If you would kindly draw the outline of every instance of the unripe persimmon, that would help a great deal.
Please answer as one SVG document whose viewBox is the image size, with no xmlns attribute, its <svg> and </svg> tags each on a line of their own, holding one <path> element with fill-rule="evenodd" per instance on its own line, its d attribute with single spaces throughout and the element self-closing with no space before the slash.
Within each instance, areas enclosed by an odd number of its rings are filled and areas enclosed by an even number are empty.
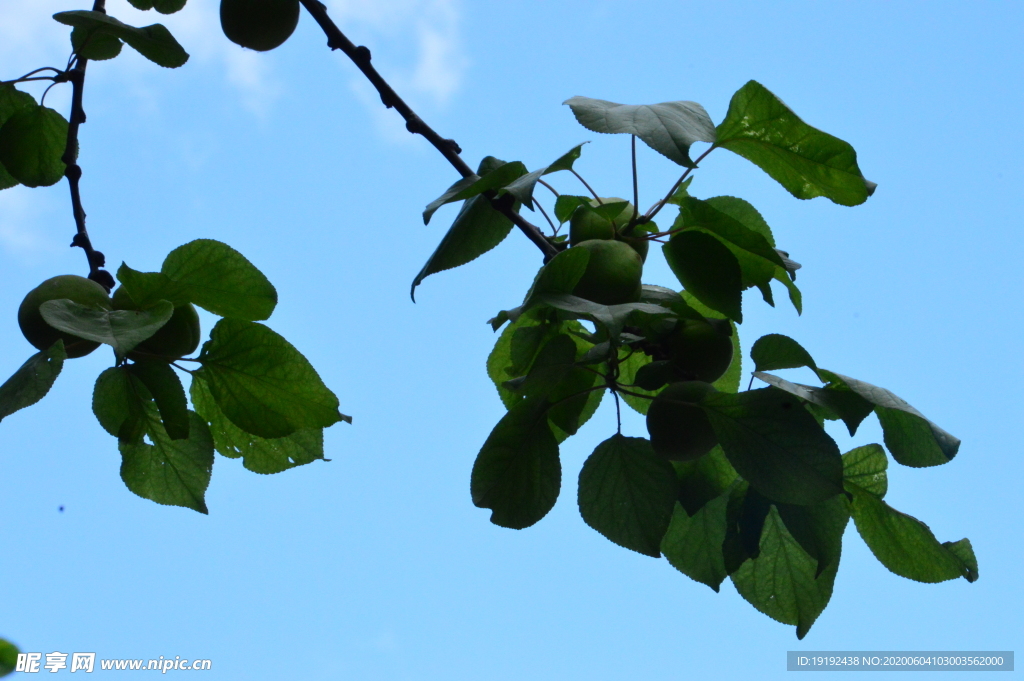
<svg viewBox="0 0 1024 681">
<path fill-rule="evenodd" d="M 673 460 L 691 461 L 701 457 L 718 444 L 718 439 L 707 415 L 698 404 L 708 393 L 717 392 L 709 383 L 698 381 L 686 381 L 668 384 L 653 400 L 647 413 L 647 424 L 652 447 L 656 453 Z"/>
<path fill-rule="evenodd" d="M 623 241 L 594 239 L 581 242 L 573 247 L 585 249 L 591 254 L 585 272 L 573 290 L 574 295 L 600 304 L 611 305 L 638 301 L 641 294 L 641 280 L 643 263 L 637 252 Z"/>
<path fill-rule="evenodd" d="M 76 275 L 60 275 L 47 280 L 28 293 L 19 307 L 18 316 L 19 325 L 26 339 L 39 350 L 46 350 L 59 339 L 63 340 L 66 353 L 69 358 L 76 358 L 89 354 L 99 346 L 98 342 L 84 339 L 58 330 L 47 324 L 39 309 L 43 303 L 52 300 L 67 299 L 82 305 L 107 310 L 111 309 L 111 301 L 105 288 L 95 281 Z"/>
<path fill-rule="evenodd" d="M 629 244 L 640 256 L 642 261 L 646 260 L 650 242 L 643 237 L 643 232 L 636 230 L 629 236 L 623 236 L 622 232 L 628 225 L 634 214 L 634 205 L 626 201 L 625 207 L 613 218 L 607 219 L 582 205 L 577 208 L 570 219 L 570 244 L 574 246 L 584 241 L 595 239 L 617 239 Z M 590 200 L 590 206 L 597 207 L 602 205 L 623 202 L 624 199 L 612 197 Z"/>
<path fill-rule="evenodd" d="M 268 51 L 281 45 L 292 35 L 298 23 L 300 8 L 298 0 L 221 0 L 220 9 L 220 18 L 223 32 L 233 42 L 243 47 L 259 51 Z"/>
</svg>

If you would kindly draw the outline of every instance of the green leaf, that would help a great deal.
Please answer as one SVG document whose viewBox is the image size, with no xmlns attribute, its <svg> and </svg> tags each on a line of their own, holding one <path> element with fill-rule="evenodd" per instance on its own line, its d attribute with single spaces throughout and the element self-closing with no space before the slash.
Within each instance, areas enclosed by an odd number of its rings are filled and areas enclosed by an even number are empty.
<svg viewBox="0 0 1024 681">
<path fill-rule="evenodd" d="M 115 36 L 96 28 L 91 29 L 80 27 L 75 27 L 70 35 L 73 51 L 82 58 L 97 61 L 112 59 L 120 54 L 123 45 L 121 40 Z"/>
<path fill-rule="evenodd" d="M 15 180 L 29 187 L 50 186 L 62 180 L 65 170 L 65 165 L 62 159 L 67 143 L 68 131 L 68 122 L 62 115 L 50 108 L 36 105 L 19 108 L 11 114 L 0 128 L 0 163 Z"/>
<path fill-rule="evenodd" d="M 169 320 L 173 313 L 173 305 L 165 300 L 146 310 L 110 310 L 91 308 L 66 299 L 44 301 L 39 310 L 47 324 L 57 329 L 81 338 L 111 345 L 119 355 L 124 356 L 143 341 L 149 338 Z"/>
<path fill-rule="evenodd" d="M 884 566 L 897 575 L 920 582 L 933 583 L 945 581 L 963 576 L 970 581 L 977 576 L 977 563 L 969 544 L 960 544 L 954 551 L 937 541 L 928 526 L 915 518 L 897 511 L 873 494 L 855 485 L 847 485 L 847 491 L 853 495 L 853 516 L 858 531 L 874 555 Z M 965 562 L 959 555 L 964 555 L 969 562 Z"/>
<path fill-rule="evenodd" d="M 716 139 L 715 127 L 707 113 L 701 105 L 694 102 L 678 101 L 649 105 L 625 105 L 603 100 L 577 96 L 562 102 L 570 107 L 578 122 L 586 128 L 599 133 L 623 133 L 635 135 L 652 148 L 678 164 L 688 168 L 697 167 L 689 156 L 689 147 L 696 141 L 714 143 Z"/>
<path fill-rule="evenodd" d="M 171 440 L 164 429 L 154 403 L 146 402 L 144 411 L 145 429 L 152 444 L 119 442 L 119 448 L 122 455 L 121 476 L 129 490 L 141 497 L 166 505 L 184 506 L 204 514 L 209 513 L 204 498 L 211 474 L 214 456 L 213 444 L 207 424 L 193 412 L 189 412 L 189 438 L 184 440 Z"/>
<path fill-rule="evenodd" d="M 860 424 L 873 410 L 873 405 L 858 394 L 841 385 L 835 384 L 822 388 L 793 383 L 774 375 L 755 371 L 753 376 L 781 390 L 798 397 L 811 405 L 812 413 L 831 420 L 842 419 L 853 437 Z"/>
<path fill-rule="evenodd" d="M 66 355 L 62 340 L 58 339 L 49 349 L 33 354 L 0 388 L 0 420 L 23 408 L 33 405 L 46 395 L 61 371 Z"/>
<path fill-rule="evenodd" d="M 733 467 L 757 490 L 773 501 L 802 505 L 813 504 L 842 492 L 842 459 L 835 443 L 795 398 L 780 390 L 765 388 L 736 394 L 710 393 L 702 399 L 700 405 L 708 416 L 723 449 Z"/>
<path fill-rule="evenodd" d="M 681 504 L 676 504 L 669 526 L 662 541 L 661 549 L 672 566 L 695 581 L 705 584 L 717 592 L 727 575 L 723 551 L 727 525 L 727 511 L 730 494 L 724 493 L 705 504 L 690 517 Z"/>
<path fill-rule="evenodd" d="M 172 250 L 165 259 L 160 272 L 184 289 L 190 302 L 218 315 L 249 321 L 258 321 L 268 319 L 277 304 L 276 290 L 263 273 L 240 253 L 226 244 L 210 239 L 197 239 Z"/>
<path fill-rule="evenodd" d="M 169 364 L 162 362 L 142 362 L 130 365 L 127 370 L 142 382 L 154 399 L 168 437 L 172 440 L 188 439 L 189 434 L 189 420 L 186 396 L 180 380 Z"/>
<path fill-rule="evenodd" d="M 429 275 L 466 264 L 494 248 L 506 238 L 513 226 L 512 221 L 494 208 L 485 196 L 474 196 L 464 203 L 457 217 L 440 243 L 413 281 L 410 294 L 415 302 L 415 288 Z"/>
<path fill-rule="evenodd" d="M 0 84 L 0 129 L 5 123 L 16 111 L 37 106 L 34 99 L 31 95 L 20 91 L 10 84 Z M 9 188 L 18 185 L 19 181 L 10 174 L 0 161 L 0 190 Z"/>
<path fill-rule="evenodd" d="M 717 236 L 733 254 L 740 265 L 743 287 L 767 285 L 773 278 L 776 272 L 782 269 L 783 264 L 779 255 L 764 235 L 748 227 L 727 213 L 717 209 L 714 204 L 691 197 L 682 202 L 679 215 L 672 229 L 700 230 Z"/>
<path fill-rule="evenodd" d="M 585 463 L 580 473 L 578 501 L 580 512 L 585 522 L 614 543 L 648 556 L 659 558 L 662 538 L 669 525 L 677 494 L 677 482 L 674 469 L 668 461 L 654 453 L 647 439 L 626 437 L 617 434 L 598 445 Z"/>
<path fill-rule="evenodd" d="M 270 439 L 261 438 L 243 431 L 233 424 L 220 410 L 202 378 L 192 381 L 190 392 L 197 414 L 209 425 L 215 448 L 220 454 L 229 458 L 243 457 L 244 468 L 259 474 L 273 474 L 317 460 L 324 460 L 323 447 L 323 430 L 318 428 L 300 429 L 286 437 Z"/>
<path fill-rule="evenodd" d="M 133 303 L 140 308 L 150 307 L 161 301 L 169 301 L 175 308 L 191 302 L 186 287 L 179 284 L 160 272 L 139 272 L 122 263 L 116 274 L 118 280 Z"/>
<path fill-rule="evenodd" d="M 14 671 L 16 667 L 19 649 L 11 643 L 4 639 L 0 639 L 0 677 L 6 676 Z"/>
<path fill-rule="evenodd" d="M 737 322 L 742 322 L 741 302 L 743 289 L 741 267 L 735 255 L 716 237 L 702 231 L 685 231 L 674 234 L 663 248 L 663 252 L 670 267 L 685 289 L 704 304 Z"/>
<path fill-rule="evenodd" d="M 806 124 L 777 97 L 756 81 L 751 80 L 733 95 L 725 120 L 717 128 L 717 146 L 730 150 L 757 165 L 797 198 L 806 199 L 823 196 L 841 205 L 853 206 L 864 202 L 873 190 L 860 171 L 853 146 Z"/>
<path fill-rule="evenodd" d="M 874 495 L 880 499 L 884 498 L 888 487 L 886 470 L 888 466 L 888 460 L 882 447 L 877 444 L 870 444 L 853 449 L 843 455 L 844 475 L 844 486 L 852 484 Z"/>
<path fill-rule="evenodd" d="M 584 196 L 562 194 L 558 196 L 555 202 L 554 211 L 555 217 L 561 225 L 570 220 L 573 214 L 580 205 L 589 206 L 590 197 Z"/>
<path fill-rule="evenodd" d="M 424 224 L 428 224 L 433 214 L 443 205 L 457 201 L 469 199 L 489 191 L 502 188 L 527 173 L 525 165 L 518 161 L 506 163 L 495 160 L 498 164 L 482 175 L 470 175 L 459 180 L 437 199 L 428 204 L 423 213 Z M 484 164 L 490 157 L 486 157 L 480 166 L 482 171 Z"/>
<path fill-rule="evenodd" d="M 548 424 L 546 403 L 541 399 L 532 398 L 523 400 L 510 409 L 490 433 L 474 463 L 471 480 L 471 491 L 473 502 L 477 507 L 492 509 L 491 522 L 497 525 L 521 530 L 538 522 L 553 506 L 560 490 L 561 472 L 557 443 Z"/>
<path fill-rule="evenodd" d="M 760 540 L 760 552 L 758 558 L 745 561 L 731 576 L 738 593 L 758 610 L 780 622 L 797 626 L 797 637 L 802 639 L 829 602 L 838 565 L 834 565 L 816 577 L 817 561 L 805 551 L 787 528 L 774 504 L 766 517 Z"/>
<path fill-rule="evenodd" d="M 574 147 L 548 166 L 520 176 L 504 188 L 520 202 L 533 209 L 533 194 L 536 184 L 542 176 L 559 171 L 571 169 L 575 161 L 580 157 L 583 144 Z"/>
<path fill-rule="evenodd" d="M 128 0 L 129 3 L 138 10 L 145 11 L 153 9 L 155 0 Z"/>
<path fill-rule="evenodd" d="M 325 428 L 341 420 L 351 422 L 351 418 L 340 413 L 338 399 L 324 384 L 317 373 L 303 355 L 281 336 L 262 324 L 227 318 L 214 325 L 210 340 L 203 346 L 199 359 L 203 366 L 195 375 L 205 380 L 220 409 L 236 426 L 251 434 L 270 439 L 287 436 L 300 429 Z"/>
<path fill-rule="evenodd" d="M 94 387 L 92 402 L 93 412 L 103 428 L 123 442 L 131 444 L 141 444 L 146 431 L 146 405 L 152 403 L 152 395 L 139 378 L 122 366 L 109 368 L 99 374 Z"/>
<path fill-rule="evenodd" d="M 888 390 L 829 371 L 821 370 L 818 375 L 830 382 L 830 387 L 847 388 L 872 404 L 883 429 L 885 445 L 896 460 L 903 465 L 914 467 L 927 467 L 946 463 L 954 458 L 961 441 L 925 418 L 919 411 Z"/>
<path fill-rule="evenodd" d="M 162 67 L 173 68 L 181 67 L 190 57 L 168 30 L 161 23 L 139 28 L 129 26 L 101 12 L 81 10 L 56 13 L 53 18 L 60 23 L 74 27 L 105 32 L 122 40 L 146 58 Z"/>
<path fill-rule="evenodd" d="M 749 351 L 757 372 L 804 367 L 808 367 L 817 372 L 817 367 L 812 357 L 801 345 L 794 340 L 784 335 L 778 334 L 768 334 L 756 340 Z"/>
<path fill-rule="evenodd" d="M 970 583 L 977 581 L 979 574 L 978 564 L 970 540 L 965 538 L 955 542 L 943 542 L 943 546 L 952 553 L 959 558 L 964 568 L 964 578 Z"/>
</svg>

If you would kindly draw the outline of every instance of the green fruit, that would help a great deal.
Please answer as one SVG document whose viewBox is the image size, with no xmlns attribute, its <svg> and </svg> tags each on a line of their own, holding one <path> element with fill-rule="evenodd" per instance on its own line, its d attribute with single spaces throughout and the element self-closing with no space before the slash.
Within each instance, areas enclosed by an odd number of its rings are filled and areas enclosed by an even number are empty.
<svg viewBox="0 0 1024 681">
<path fill-rule="evenodd" d="M 610 220 L 602 217 L 597 213 L 583 206 L 577 207 L 570 220 L 570 243 L 573 247 L 584 241 L 596 239 L 617 239 L 629 243 L 645 262 L 649 247 L 649 241 L 641 236 L 632 236 L 626 237 L 620 236 L 619 232 L 627 227 L 634 214 L 634 206 L 628 202 L 619 214 Z M 623 202 L 623 198 L 609 197 L 599 200 L 594 199 L 590 200 L 590 206 L 595 207 L 605 204 Z M 634 234 L 643 234 L 635 229 Z"/>
<path fill-rule="evenodd" d="M 641 294 L 641 281 L 643 262 L 634 249 L 620 241 L 595 239 L 581 242 L 574 247 L 590 251 L 590 256 L 585 272 L 573 290 L 574 295 L 600 304 L 611 305 L 638 301 Z"/>
<path fill-rule="evenodd" d="M 733 343 L 729 336 L 724 334 L 711 323 L 690 319 L 681 319 L 674 330 L 666 339 L 663 344 L 669 354 L 673 367 L 682 375 L 688 379 L 712 383 L 723 375 L 730 365 L 733 357 Z M 730 331 L 732 327 L 726 326 Z"/>
<path fill-rule="evenodd" d="M 89 354 L 98 347 L 99 343 L 68 334 L 51 327 L 43 318 L 39 308 L 45 301 L 67 299 L 82 305 L 107 310 L 111 309 L 111 301 L 105 288 L 95 281 L 76 275 L 61 275 L 47 280 L 28 293 L 19 307 L 18 316 L 19 325 L 26 339 L 39 350 L 46 350 L 59 339 L 63 340 L 66 354 L 70 358 L 76 358 Z"/>
<path fill-rule="evenodd" d="M 200 320 L 195 308 L 190 302 L 174 308 L 171 318 L 155 334 L 138 345 L 133 352 L 128 353 L 128 357 L 136 361 L 151 359 L 173 360 L 193 353 L 198 347 L 201 336 Z M 139 309 L 122 286 L 115 291 L 113 298 L 114 309 L 123 310 Z"/>
<path fill-rule="evenodd" d="M 298 22 L 300 9 L 298 0 L 221 0 L 220 16 L 223 33 L 233 42 L 241 46 L 259 51 L 267 51 L 275 48 L 284 43 L 294 31 Z"/>
<path fill-rule="evenodd" d="M 652 446 L 655 452 L 669 459 L 684 461 L 691 461 L 701 457 L 718 444 L 718 439 L 704 410 L 697 405 L 708 393 L 718 392 L 709 384 L 697 380 L 669 384 L 653 399 L 647 415 L 647 425 Z"/>
</svg>

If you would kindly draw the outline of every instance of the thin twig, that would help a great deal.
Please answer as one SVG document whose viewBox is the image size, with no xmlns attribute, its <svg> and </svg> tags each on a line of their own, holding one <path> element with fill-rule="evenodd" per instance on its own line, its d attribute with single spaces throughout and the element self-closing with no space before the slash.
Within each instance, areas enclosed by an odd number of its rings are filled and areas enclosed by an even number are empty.
<svg viewBox="0 0 1024 681">
<path fill-rule="evenodd" d="M 328 15 L 326 6 L 318 0 L 299 0 L 325 33 L 330 49 L 343 51 L 355 64 L 378 92 L 384 105 L 388 108 L 394 108 L 406 122 L 406 129 L 413 134 L 420 134 L 436 148 L 464 178 L 474 174 L 472 170 L 460 156 L 462 150 L 454 140 L 443 138 L 420 118 L 376 70 L 372 65 L 370 50 L 364 46 L 357 46 L 345 36 Z M 506 201 L 493 190 L 483 194 L 491 201 L 491 205 L 514 223 L 543 253 L 546 261 L 555 256 L 559 252 L 544 236 L 540 229 L 513 210 L 514 202 Z"/>
<path fill-rule="evenodd" d="M 633 186 L 634 210 L 631 218 L 631 222 L 635 223 L 638 217 L 638 179 L 636 153 L 636 136 L 631 134 L 631 149 L 632 171 Z"/>
<path fill-rule="evenodd" d="M 597 193 L 575 169 L 571 168 L 569 169 L 591 193 L 599 203 L 603 203 Z"/>
<path fill-rule="evenodd" d="M 664 206 L 673 195 L 678 187 L 684 182 L 694 168 L 687 168 L 682 175 L 670 189 L 664 198 L 647 211 L 644 217 L 646 222 L 651 220 Z M 695 167 L 709 154 L 718 147 L 712 146 L 697 158 L 693 165 Z"/>
<path fill-rule="evenodd" d="M 559 197 L 560 195 L 558 191 L 554 189 L 551 185 L 542 179 L 538 178 L 538 183 L 544 186 L 552 192 L 555 197 Z"/>
<path fill-rule="evenodd" d="M 553 230 L 556 235 L 558 230 L 558 229 L 547 213 L 544 209 L 540 202 L 534 199 L 534 204 L 540 211 L 543 216 L 549 224 Z"/>
<path fill-rule="evenodd" d="M 101 269 L 105 263 L 104 255 L 93 248 L 85 224 L 86 214 L 82 205 L 80 190 L 81 168 L 77 163 L 78 141 L 79 126 L 87 120 L 82 104 L 86 69 L 88 61 L 84 56 L 76 60 L 75 67 L 67 74 L 73 89 L 67 141 L 62 160 L 66 166 L 65 175 L 68 179 L 71 196 L 72 206 L 77 232 L 70 245 L 81 247 L 86 253 L 90 269 L 89 278 L 105 286 L 108 290 L 113 288 L 115 282 L 110 273 Z M 93 11 L 105 13 L 105 0 L 94 0 Z"/>
</svg>

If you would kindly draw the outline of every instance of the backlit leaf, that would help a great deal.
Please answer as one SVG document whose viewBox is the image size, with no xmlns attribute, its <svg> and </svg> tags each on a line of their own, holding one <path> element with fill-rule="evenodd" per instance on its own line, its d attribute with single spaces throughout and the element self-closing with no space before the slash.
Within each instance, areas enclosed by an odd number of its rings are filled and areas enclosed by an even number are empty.
<svg viewBox="0 0 1024 681">
<path fill-rule="evenodd" d="M 169 320 L 173 313 L 173 306 L 165 300 L 146 310 L 107 310 L 88 307 L 66 299 L 45 301 L 40 307 L 40 312 L 47 324 L 59 330 L 88 340 L 111 345 L 119 355 L 124 356 L 139 344 L 153 335 Z"/>
<path fill-rule="evenodd" d="M 119 38 L 152 62 L 167 68 L 176 68 L 182 66 L 190 57 L 165 26 L 158 24 L 138 28 L 127 25 L 101 11 L 75 10 L 55 14 L 54 19 L 63 24 L 82 29 L 102 31 Z"/>
<path fill-rule="evenodd" d="M 0 129 L 0 163 L 15 180 L 29 187 L 51 186 L 61 180 L 66 169 L 62 158 L 67 144 L 68 122 L 61 114 L 47 107 L 35 105 L 22 107 L 11 113 Z"/>
<path fill-rule="evenodd" d="M 0 420 L 23 408 L 33 405 L 44 397 L 49 391 L 62 369 L 66 355 L 63 345 L 63 341 L 58 339 L 49 349 L 34 354 L 6 381 L 0 387 Z"/>
</svg>

